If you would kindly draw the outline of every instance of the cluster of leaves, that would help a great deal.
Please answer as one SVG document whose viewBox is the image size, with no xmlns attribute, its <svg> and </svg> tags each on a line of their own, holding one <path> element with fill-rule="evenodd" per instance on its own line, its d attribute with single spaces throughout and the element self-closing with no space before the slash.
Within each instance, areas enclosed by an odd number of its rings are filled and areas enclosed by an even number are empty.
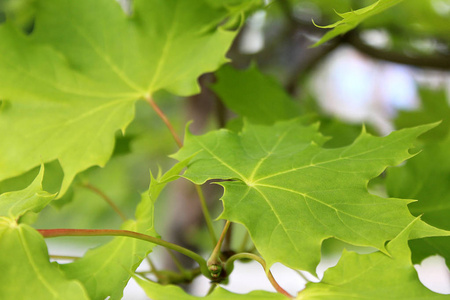
<svg viewBox="0 0 450 300">
<path fill-rule="evenodd" d="M 316 121 L 319 117 L 305 114 L 305 109 L 296 104 L 276 81 L 264 75 L 255 67 L 240 72 L 229 66 L 219 67 L 227 61 L 225 56 L 248 12 L 263 5 L 257 0 L 190 1 L 178 0 L 135 0 L 131 14 L 127 15 L 114 0 L 50 1 L 33 1 L 35 21 L 31 33 L 26 33 L 10 20 L 0 26 L 0 177 L 2 193 L 0 197 L 0 258 L 0 299 L 120 299 L 127 283 L 132 276 L 152 299 L 196 299 L 178 287 L 136 276 L 136 269 L 157 243 L 188 255 L 199 263 L 200 269 L 170 276 L 167 282 L 188 281 L 200 274 L 218 283 L 225 282 L 232 270 L 233 257 L 220 256 L 221 238 L 208 263 L 195 253 L 160 240 L 155 229 L 155 203 L 166 184 L 182 176 L 198 186 L 215 179 L 224 189 L 221 219 L 244 225 L 267 272 L 274 263 L 279 262 L 293 269 L 316 273 L 324 240 L 334 238 L 356 246 L 374 247 L 374 254 L 345 252 L 337 266 L 327 271 L 321 282 L 308 284 L 296 297 L 300 299 L 393 299 L 414 297 L 422 299 L 449 298 L 430 291 L 421 284 L 412 264 L 437 253 L 450 262 L 448 210 L 448 183 L 450 171 L 446 150 L 450 148 L 449 109 L 442 96 L 432 103 L 424 103 L 424 112 L 398 117 L 398 127 L 407 127 L 384 137 L 373 136 L 364 129 L 349 146 L 331 148 Z M 94 166 L 104 167 L 123 140 L 116 138 L 117 130 L 123 134 L 135 117 L 135 107 L 142 108 L 138 102 L 147 102 L 165 119 L 155 102 L 161 92 L 187 97 L 200 91 L 197 81 L 199 75 L 217 70 L 218 82 L 211 87 L 227 107 L 238 115 L 225 129 L 214 130 L 198 137 L 187 129 L 182 147 L 172 157 L 179 161 L 167 172 L 151 178 L 148 190 L 142 194 L 133 219 L 125 220 L 113 240 L 89 251 L 82 257 L 68 264 L 51 263 L 44 237 L 57 236 L 58 230 L 39 231 L 30 225 L 48 205 L 62 206 L 71 198 L 74 178 L 96 170 L 96 176 L 108 176 Z M 319 43 L 350 30 L 366 19 L 400 2 L 381 0 L 365 8 L 346 14 Z M 234 294 L 220 287 L 204 298 L 215 299 L 285 299 L 290 296 L 280 288 L 277 294 L 258 290 L 245 295 Z M 391 199 L 373 195 L 366 189 L 370 180 L 407 159 L 406 165 L 388 170 L 387 189 Z M 418 140 L 424 151 L 414 157 L 409 151 Z M 36 167 L 40 171 L 26 188 L 16 188 L 27 181 Z M 66 235 L 84 235 L 88 231 L 66 231 Z M 95 236 L 107 231 L 91 230 Z M 49 172 L 58 163 L 59 171 Z"/>
</svg>

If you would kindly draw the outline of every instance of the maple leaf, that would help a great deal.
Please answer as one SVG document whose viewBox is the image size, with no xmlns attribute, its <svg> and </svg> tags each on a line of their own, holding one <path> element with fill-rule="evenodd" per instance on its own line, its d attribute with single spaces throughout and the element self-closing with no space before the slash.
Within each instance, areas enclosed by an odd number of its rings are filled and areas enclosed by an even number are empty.
<svg viewBox="0 0 450 300">
<path fill-rule="evenodd" d="M 213 5 L 207 0 L 196 1 L 170 0 L 165 1 L 135 0 L 132 16 L 127 16 L 116 1 L 106 0 L 55 1 L 49 0 L 39 0 L 37 6 L 35 30 L 28 37 L 8 23 L 0 25 L 0 98 L 3 102 L 0 111 L 0 180 L 16 176 L 42 163 L 58 159 L 64 172 L 60 196 L 65 192 L 77 173 L 95 165 L 104 166 L 113 151 L 115 131 L 123 131 L 134 117 L 134 106 L 136 101 L 163 89 L 179 95 L 190 95 L 200 91 L 196 79 L 203 73 L 214 70 L 227 60 L 223 57 L 237 32 L 225 31 L 219 26 L 225 18 L 231 17 L 231 12 L 218 2 Z M 233 10 L 233 14 L 239 14 L 240 10 Z"/>
<path fill-rule="evenodd" d="M 387 248 L 389 255 L 379 252 L 363 255 L 352 252 L 344 251 L 343 255 L 337 265 L 331 268 L 326 271 L 322 280 L 318 283 L 308 283 L 305 289 L 298 294 L 297 300 L 324 299 L 336 300 L 359 299 L 448 299 L 448 295 L 444 295 L 435 293 L 423 286 L 419 279 L 416 271 L 410 259 L 411 253 L 408 247 L 408 239 L 411 231 L 418 219 L 411 222 L 398 236 L 388 243 Z"/>
<path fill-rule="evenodd" d="M 245 294 L 237 294 L 226 290 L 221 287 L 217 287 L 212 293 L 204 297 L 198 297 L 187 294 L 184 290 L 177 286 L 173 285 L 161 285 L 148 280 L 144 280 L 136 276 L 133 277 L 151 299 L 156 300 L 176 299 L 179 300 L 198 300 L 202 299 L 209 300 L 226 300 L 230 299 L 243 300 L 283 300 L 290 299 L 281 294 L 264 291 L 255 291 Z"/>
<path fill-rule="evenodd" d="M 16 219 L 30 211 L 37 212 L 41 211 L 44 207 L 54 199 L 56 195 L 48 193 L 42 189 L 42 182 L 44 174 L 44 168 L 42 165 L 39 173 L 31 184 L 23 190 L 4 193 L 0 195 L 0 216 L 4 216 Z"/>
<path fill-rule="evenodd" d="M 320 45 L 326 42 L 339 35 L 345 34 L 347 32 L 355 28 L 362 22 L 368 18 L 380 13 L 393 6 L 403 1 L 404 0 L 380 0 L 366 7 L 357 10 L 344 13 L 337 13 L 342 19 L 330 25 L 324 26 L 315 25 L 320 28 L 332 28 L 332 30 L 328 31 L 320 40 L 312 46 L 315 47 Z"/>
<path fill-rule="evenodd" d="M 404 165 L 400 167 L 389 169 L 387 173 L 386 182 L 388 194 L 393 197 L 406 197 L 419 200 L 410 204 L 409 208 L 412 214 L 416 216 L 422 215 L 422 219 L 429 224 L 445 230 L 450 230 L 450 220 L 448 217 L 450 213 L 450 161 L 449 157 L 450 141 L 450 134 L 446 139 L 439 142 L 429 143 L 425 145 L 421 153 L 411 159 Z M 429 237 L 423 239 L 411 241 L 412 259 L 414 263 L 419 263 L 428 256 L 438 254 L 445 258 L 448 266 L 450 266 L 450 237 Z"/>
<path fill-rule="evenodd" d="M 144 241 L 122 237 L 116 237 L 112 241 L 97 248 L 88 251 L 85 256 L 69 264 L 64 264 L 60 266 L 68 278 L 72 279 L 76 279 L 82 282 L 92 299 L 104 299 L 109 296 L 111 300 L 122 298 L 124 289 L 132 274 L 137 268 L 145 257 L 151 252 L 155 245 Z M 185 168 L 190 158 L 177 164 L 164 174 L 154 178 L 151 174 L 151 180 L 149 189 L 141 195 L 142 199 L 137 208 L 135 216 L 136 220 L 128 220 L 122 225 L 121 229 L 142 233 L 153 236 L 157 236 L 154 226 L 154 205 L 164 187 L 170 182 L 177 179 L 181 170 Z"/>
<path fill-rule="evenodd" d="M 29 226 L 25 224 L 18 224 L 10 218 L 0 217 L 0 268 L 2 273 L 0 283 L 0 299 L 57 299 L 80 300 L 88 300 L 89 298 L 83 286 L 77 281 L 67 279 L 57 266 L 49 262 L 48 250 L 43 237 L 39 233 Z"/>
<path fill-rule="evenodd" d="M 211 87 L 213 91 L 217 94 L 226 106 L 239 115 L 254 123 L 263 124 L 272 124 L 277 121 L 291 119 L 300 115 L 300 108 L 277 81 L 272 78 L 261 73 L 254 64 L 245 71 L 239 71 L 235 69 L 230 65 L 225 65 L 215 73 L 217 80 Z"/>
<path fill-rule="evenodd" d="M 397 128 L 411 127 L 434 122 L 441 121 L 440 125 L 421 136 L 420 139 L 427 141 L 438 141 L 446 138 L 450 131 L 450 108 L 447 99 L 447 94 L 445 90 L 438 90 L 420 89 L 421 108 L 417 110 L 400 111 L 394 122 Z"/>
<path fill-rule="evenodd" d="M 297 119 L 268 126 L 246 123 L 241 133 L 222 130 L 208 133 L 203 136 L 195 136 L 187 131 L 184 146 L 174 157 L 180 161 L 197 152 L 184 176 L 199 185 L 211 179 L 231 179 L 221 183 L 225 190 L 222 198 L 224 209 L 221 218 L 241 223 L 247 228 L 257 249 L 266 260 L 269 266 L 278 261 L 292 268 L 301 269 L 314 273 L 320 258 L 320 248 L 323 240 L 332 237 L 357 245 L 375 247 L 385 252 L 385 242 L 395 237 L 413 218 L 406 206 L 412 200 L 386 199 L 370 194 L 367 190 L 368 181 L 377 176 L 388 166 L 398 164 L 411 156 L 407 151 L 417 136 L 435 126 L 434 124 L 394 132 L 386 137 L 373 137 L 364 131 L 350 146 L 326 150 L 320 146 L 326 139 L 317 132 L 318 125 L 304 127 Z M 420 223 L 421 227 L 415 231 L 415 237 L 443 233 L 424 223 Z"/>
</svg>

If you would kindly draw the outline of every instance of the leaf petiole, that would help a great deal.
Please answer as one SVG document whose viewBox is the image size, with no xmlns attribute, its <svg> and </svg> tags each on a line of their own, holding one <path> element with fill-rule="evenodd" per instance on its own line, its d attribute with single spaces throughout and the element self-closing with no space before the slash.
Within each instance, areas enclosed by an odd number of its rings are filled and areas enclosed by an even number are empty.
<svg viewBox="0 0 450 300">
<path fill-rule="evenodd" d="M 124 222 L 127 221 L 127 217 L 125 215 L 119 208 L 106 194 L 96 187 L 89 183 L 84 183 L 86 184 L 82 184 L 81 186 L 93 192 L 99 196 L 106 201 L 111 208 L 117 213 Z"/>
<path fill-rule="evenodd" d="M 183 144 L 180 138 L 173 127 L 170 121 L 169 120 L 156 103 L 150 95 L 148 95 L 144 97 L 145 101 L 150 104 L 153 109 L 163 121 L 169 130 L 171 134 L 179 148 L 180 148 L 184 145 Z"/>
<path fill-rule="evenodd" d="M 156 244 L 164 247 L 170 249 L 174 250 L 191 258 L 199 264 L 201 272 L 206 278 L 212 279 L 211 275 L 205 260 L 201 256 L 194 252 L 190 250 L 180 246 L 149 235 L 144 234 L 136 232 L 125 230 L 101 229 L 38 229 L 37 231 L 45 238 L 59 237 L 66 236 L 118 236 L 129 237 L 142 240 Z"/>
<path fill-rule="evenodd" d="M 164 113 L 159 107 L 150 95 L 143 97 L 151 106 L 165 124 L 179 148 L 182 148 L 183 144 L 180 138 L 176 132 L 170 121 Z M 202 211 L 204 216 L 213 245 L 217 244 L 217 241 L 212 223 L 212 220 L 209 213 L 203 193 L 199 185 L 195 185 L 197 194 L 198 194 L 201 204 Z"/>
<path fill-rule="evenodd" d="M 211 239 L 213 246 L 217 244 L 217 239 L 215 234 L 213 225 L 211 217 L 202 191 L 201 186 L 196 184 L 195 187 L 201 203 L 201 206 L 202 210 L 205 220 Z"/>
<path fill-rule="evenodd" d="M 250 253 L 240 253 L 232 256 L 226 261 L 224 268 L 227 275 L 231 274 L 232 271 L 234 267 L 234 261 L 240 259 L 251 259 L 256 261 L 260 263 L 265 271 L 266 275 L 270 282 L 277 292 L 282 294 L 290 298 L 295 298 L 286 291 L 277 283 L 272 274 L 270 270 L 267 270 L 266 264 L 264 260 L 260 257 L 254 254 Z"/>
<path fill-rule="evenodd" d="M 226 236 L 227 231 L 230 226 L 231 223 L 228 219 L 225 224 L 224 228 L 214 249 L 210 257 L 207 262 L 207 265 L 211 273 L 211 275 L 214 279 L 218 279 L 222 273 L 223 267 L 223 263 L 220 257 L 221 255 L 221 248 L 224 240 Z"/>
</svg>

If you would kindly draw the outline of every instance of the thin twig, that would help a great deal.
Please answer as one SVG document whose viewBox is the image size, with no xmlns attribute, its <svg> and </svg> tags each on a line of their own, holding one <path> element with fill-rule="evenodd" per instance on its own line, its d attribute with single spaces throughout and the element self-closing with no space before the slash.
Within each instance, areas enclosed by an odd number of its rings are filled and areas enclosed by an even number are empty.
<svg viewBox="0 0 450 300">
<path fill-rule="evenodd" d="M 202 210 L 205 220 L 211 239 L 213 246 L 213 247 L 217 244 L 217 240 L 212 221 L 203 193 L 201 188 L 199 185 L 195 185 L 196 190 L 200 200 Z"/>
<path fill-rule="evenodd" d="M 248 240 L 250 239 L 250 235 L 249 235 L 248 231 L 246 231 L 243 239 L 241 244 L 239 248 L 239 252 L 244 252 L 247 246 Z"/>
<path fill-rule="evenodd" d="M 231 223 L 227 231 L 223 245 L 223 247 L 225 250 L 226 251 L 231 249 L 231 244 L 233 229 L 233 223 Z"/>
<path fill-rule="evenodd" d="M 270 282 L 277 292 L 278 292 L 292 299 L 293 298 L 295 298 L 286 291 L 277 283 L 272 274 L 270 270 L 268 270 L 265 261 L 260 257 L 254 254 L 250 253 L 240 253 L 230 257 L 227 261 L 225 265 L 225 270 L 227 274 L 230 274 L 233 268 L 234 262 L 235 260 L 242 259 L 251 259 L 256 261 L 261 264 L 266 273 L 266 275 Z"/>
<path fill-rule="evenodd" d="M 226 235 L 227 231 L 230 226 L 231 222 L 227 220 L 224 227 L 220 237 L 209 259 L 208 260 L 208 265 L 212 264 L 216 264 L 220 261 L 221 249 L 222 245 Z"/>
<path fill-rule="evenodd" d="M 86 183 L 81 186 L 83 187 L 90 190 L 98 195 L 105 200 L 108 204 L 120 217 L 123 221 L 127 221 L 127 219 L 125 215 L 124 214 L 114 202 L 104 193 L 101 190 L 89 183 Z"/>
<path fill-rule="evenodd" d="M 148 95 L 148 96 L 145 97 L 145 100 L 151 105 L 154 110 L 163 121 L 171 133 L 173 137 L 179 148 L 181 148 L 183 144 L 180 138 L 176 132 L 172 125 L 166 116 L 154 101 L 152 97 Z"/>
<path fill-rule="evenodd" d="M 343 36 L 343 41 L 347 43 L 362 53 L 373 58 L 387 61 L 402 64 L 418 67 L 425 68 L 430 68 L 444 70 L 450 70 L 450 56 L 441 54 L 435 54 L 428 56 L 419 55 L 417 56 L 410 56 L 406 54 L 396 51 L 385 50 L 372 47 L 364 42 L 361 38 L 358 31 L 352 31 Z"/>
<path fill-rule="evenodd" d="M 129 237 L 142 240 L 156 244 L 164 247 L 170 249 L 174 250 L 183 254 L 193 259 L 199 264 L 202 274 L 206 277 L 211 279 L 212 278 L 205 260 L 201 256 L 194 252 L 190 250 L 180 246 L 149 235 L 144 234 L 132 231 L 124 230 L 102 229 L 39 229 L 37 230 L 43 237 L 48 238 L 66 236 L 116 236 Z"/>
<path fill-rule="evenodd" d="M 181 263 L 175 255 L 171 250 L 166 248 L 167 251 L 171 257 L 175 265 L 181 273 L 185 273 L 186 271 L 186 270 L 182 265 Z"/>
<path fill-rule="evenodd" d="M 181 148 L 183 145 L 180 138 L 177 134 L 172 125 L 170 121 L 154 101 L 151 96 L 146 96 L 145 99 L 152 107 L 158 115 L 164 122 L 171 133 L 173 137 L 179 148 Z M 212 220 L 209 213 L 203 193 L 199 185 L 196 185 L 196 191 L 198 195 L 200 200 L 203 213 L 213 244 L 214 246 L 217 240 L 214 231 L 212 224 Z"/>
</svg>

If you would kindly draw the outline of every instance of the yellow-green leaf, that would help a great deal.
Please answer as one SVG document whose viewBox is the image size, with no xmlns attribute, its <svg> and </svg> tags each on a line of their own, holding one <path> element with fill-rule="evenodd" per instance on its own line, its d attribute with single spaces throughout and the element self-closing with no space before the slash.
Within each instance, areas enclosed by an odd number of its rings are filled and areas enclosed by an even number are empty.
<svg viewBox="0 0 450 300">
<path fill-rule="evenodd" d="M 125 15 L 115 0 L 89 0 L 69 1 L 38 0 L 37 5 L 36 25 L 31 35 L 26 35 L 8 23 L 0 25 L 0 99 L 5 101 L 0 110 L 0 180 L 19 175 L 43 162 L 58 160 L 63 168 L 64 176 L 60 194 L 64 194 L 76 174 L 94 165 L 103 166 L 111 156 L 116 131 L 125 129 L 134 117 L 134 106 L 136 101 L 163 89 L 179 95 L 190 95 L 199 91 L 197 77 L 206 72 L 214 70 L 226 61 L 225 54 L 237 32 L 225 31 L 220 25 L 232 13 L 222 5 L 213 5 L 207 0 L 192 1 L 176 0 L 135 0 L 132 16 Z"/>
<path fill-rule="evenodd" d="M 13 220 L 8 218 L 0 217 L 0 279 L 0 299 L 8 300 L 23 299 L 48 300 L 88 300 L 89 298 L 83 286 L 77 281 L 67 279 L 57 266 L 49 262 L 48 250 L 43 238 L 39 233 L 29 226 L 25 224 L 18 224 Z"/>
<path fill-rule="evenodd" d="M 181 160 L 197 152 L 189 165 L 185 177 L 199 184 L 211 179 L 230 179 L 221 183 L 225 190 L 223 198 L 224 209 L 221 218 L 244 224 L 248 230 L 257 249 L 266 260 L 269 266 L 276 262 L 280 262 L 292 268 L 301 269 L 314 273 L 320 258 L 320 249 L 323 240 L 332 237 L 357 245 L 375 247 L 385 252 L 385 242 L 395 237 L 413 218 L 406 206 L 412 200 L 386 199 L 370 194 L 367 190 L 368 181 L 377 176 L 389 166 L 395 165 L 411 157 L 408 151 L 416 137 L 432 128 L 435 124 L 397 131 L 386 137 L 375 137 L 364 132 L 349 146 L 333 149 L 325 149 L 320 146 L 325 140 L 317 131 L 317 126 L 303 126 L 299 121 L 278 122 L 271 126 L 264 126 L 247 123 L 240 133 L 223 130 L 208 133 L 202 137 L 187 133 L 184 146 L 174 157 Z M 420 221 L 420 225 L 414 232 L 414 237 L 441 234 L 441 231 Z"/>
</svg>

